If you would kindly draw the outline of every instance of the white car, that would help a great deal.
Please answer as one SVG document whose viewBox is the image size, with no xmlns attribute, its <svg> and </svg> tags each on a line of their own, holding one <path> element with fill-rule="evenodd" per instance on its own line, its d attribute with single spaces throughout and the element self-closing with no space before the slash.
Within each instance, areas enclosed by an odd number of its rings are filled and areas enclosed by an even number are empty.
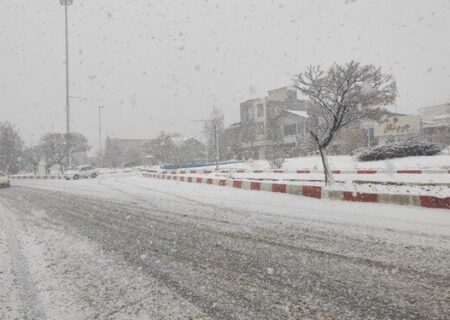
<svg viewBox="0 0 450 320">
<path fill-rule="evenodd" d="M 97 169 L 92 166 L 88 165 L 83 165 L 85 166 L 80 166 L 66 170 L 64 174 L 64 178 L 67 180 L 72 180 L 70 179 L 76 180 L 82 178 L 95 178 L 99 175 L 98 169 Z"/>
</svg>

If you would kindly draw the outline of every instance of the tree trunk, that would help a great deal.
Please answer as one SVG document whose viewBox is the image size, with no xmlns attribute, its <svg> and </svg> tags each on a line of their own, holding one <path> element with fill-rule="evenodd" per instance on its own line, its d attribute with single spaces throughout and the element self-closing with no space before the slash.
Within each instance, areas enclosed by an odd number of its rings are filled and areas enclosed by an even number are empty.
<svg viewBox="0 0 450 320">
<path fill-rule="evenodd" d="M 335 181 L 333 176 L 332 171 L 329 165 L 326 154 L 324 148 L 320 147 L 319 146 L 319 151 L 321 156 L 324 172 L 325 180 L 325 184 L 328 185 L 333 185 Z"/>
</svg>

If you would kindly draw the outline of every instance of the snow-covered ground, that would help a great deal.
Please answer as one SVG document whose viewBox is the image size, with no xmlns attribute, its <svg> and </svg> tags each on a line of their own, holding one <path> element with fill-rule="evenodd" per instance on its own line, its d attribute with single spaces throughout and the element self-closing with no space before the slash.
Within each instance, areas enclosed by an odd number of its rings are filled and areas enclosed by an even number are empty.
<svg viewBox="0 0 450 320">
<path fill-rule="evenodd" d="M 386 182 L 412 184 L 441 184 L 443 185 L 448 184 L 450 187 L 450 174 L 392 174 L 379 173 L 375 174 L 333 174 L 336 181 L 344 182 L 361 181 Z M 234 172 L 211 172 L 208 176 L 220 177 L 224 177 L 236 179 L 255 179 L 285 181 L 320 181 L 324 179 L 323 173 L 305 173 L 285 172 L 281 173 L 265 172 Z M 187 173 L 184 175 L 191 175 L 193 174 Z"/>
<path fill-rule="evenodd" d="M 75 181 L 14 180 L 11 188 L 0 190 L 0 280 L 0 313 L 4 319 L 26 318 L 40 319 L 29 314 L 44 315 L 46 319 L 264 319 L 378 319 L 439 318 L 450 314 L 446 297 L 450 240 L 450 216 L 447 210 L 417 208 L 378 204 L 337 202 L 280 194 L 270 194 L 206 185 L 143 178 L 139 175 L 127 174 Z M 10 270 L 21 264 L 20 273 Z"/>
<path fill-rule="evenodd" d="M 450 197 L 450 174 L 439 175 L 435 174 L 344 174 L 340 175 L 335 175 L 336 184 L 328 189 L 358 192 L 400 194 L 427 195 L 438 197 Z M 255 181 L 270 181 L 288 184 L 296 184 L 324 186 L 323 180 L 324 178 L 323 174 L 315 173 L 302 174 L 290 173 L 257 173 L 247 172 L 241 173 L 237 172 L 227 173 L 218 173 L 214 172 L 209 174 L 184 174 L 184 176 L 209 177 L 214 177 L 228 179 Z"/>
<path fill-rule="evenodd" d="M 328 157 L 330 165 L 333 169 L 349 170 L 366 169 L 377 169 L 391 171 L 409 169 L 446 169 L 450 168 L 450 154 L 439 154 L 441 155 L 429 156 L 418 156 L 392 159 L 377 161 L 360 162 L 351 156 L 330 156 Z M 283 168 L 288 170 L 307 169 L 322 169 L 323 167 L 319 156 L 314 156 L 312 157 L 307 157 L 286 159 Z"/>
<path fill-rule="evenodd" d="M 433 156 L 417 156 L 376 161 L 361 162 L 356 160 L 354 156 L 328 156 L 328 158 L 331 168 L 335 170 L 350 170 L 367 169 L 391 171 L 410 169 L 450 169 L 450 154 L 445 153 Z M 283 164 L 282 169 L 290 171 L 294 171 L 303 169 L 320 170 L 323 168 L 320 156 L 306 156 L 308 157 L 287 158 Z M 264 170 L 271 169 L 269 162 L 265 160 L 249 160 L 245 162 L 234 164 L 220 165 L 220 169 L 234 169 L 257 170 Z M 197 167 L 191 169 L 198 170 L 206 169 L 213 170 L 216 166 L 208 166 L 206 167 Z M 156 166 L 151 168 L 156 170 L 161 169 Z"/>
<path fill-rule="evenodd" d="M 450 175 L 447 171 L 443 174 L 395 174 L 395 170 L 428 169 L 443 169 L 450 170 L 450 154 L 442 154 L 434 156 L 421 156 L 401 158 L 380 161 L 362 162 L 357 162 L 353 156 L 330 156 L 329 160 L 333 170 L 380 170 L 388 173 L 366 174 L 335 174 L 335 179 L 338 183 L 328 189 L 357 192 L 423 195 L 445 198 L 450 196 Z M 230 172 L 212 172 L 206 175 L 202 173 L 196 173 L 195 176 L 204 177 L 218 177 L 230 179 L 277 181 L 288 184 L 294 184 L 323 185 L 324 175 L 320 173 L 323 167 L 319 156 L 286 159 L 283 167 L 285 173 L 261 172 L 235 172 L 235 170 L 244 169 L 248 171 L 255 170 L 267 170 L 271 168 L 266 160 L 250 161 L 238 165 L 220 166 L 221 170 L 230 170 Z M 307 173 L 296 173 L 297 170 L 304 170 L 320 171 L 319 172 Z M 212 166 L 203 168 L 195 168 L 198 172 L 202 169 L 214 169 Z M 194 174 L 186 173 L 185 175 L 191 176 Z"/>
</svg>

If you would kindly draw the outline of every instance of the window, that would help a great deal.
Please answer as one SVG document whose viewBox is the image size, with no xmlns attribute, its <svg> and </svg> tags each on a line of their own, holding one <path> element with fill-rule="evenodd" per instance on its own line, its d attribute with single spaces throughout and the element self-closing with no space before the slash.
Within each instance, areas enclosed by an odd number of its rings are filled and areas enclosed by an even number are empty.
<svg viewBox="0 0 450 320">
<path fill-rule="evenodd" d="M 263 117 L 264 115 L 264 108 L 263 104 L 258 104 L 257 107 L 257 116 L 259 117 Z"/>
<path fill-rule="evenodd" d="M 291 136 L 296 134 L 297 132 L 296 128 L 296 124 L 291 124 L 289 125 L 285 125 L 284 128 L 284 136 Z"/>
<path fill-rule="evenodd" d="M 303 135 L 304 133 L 304 126 L 305 126 L 303 122 L 299 122 L 298 124 L 297 122 L 297 133 Z"/>
</svg>

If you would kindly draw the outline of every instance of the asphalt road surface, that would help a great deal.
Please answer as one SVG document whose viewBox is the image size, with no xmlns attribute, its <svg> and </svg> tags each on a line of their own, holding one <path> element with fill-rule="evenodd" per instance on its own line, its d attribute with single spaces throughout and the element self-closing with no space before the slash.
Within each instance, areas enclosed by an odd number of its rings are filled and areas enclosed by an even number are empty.
<svg viewBox="0 0 450 320">
<path fill-rule="evenodd" d="M 288 195 L 240 190 L 217 186 L 198 185 L 172 181 L 152 180 L 130 175 L 75 181 L 15 181 L 10 189 L 0 189 L 0 319 L 290 319 L 450 319 L 450 211 L 371 204 L 347 203 L 310 199 Z"/>
</svg>

